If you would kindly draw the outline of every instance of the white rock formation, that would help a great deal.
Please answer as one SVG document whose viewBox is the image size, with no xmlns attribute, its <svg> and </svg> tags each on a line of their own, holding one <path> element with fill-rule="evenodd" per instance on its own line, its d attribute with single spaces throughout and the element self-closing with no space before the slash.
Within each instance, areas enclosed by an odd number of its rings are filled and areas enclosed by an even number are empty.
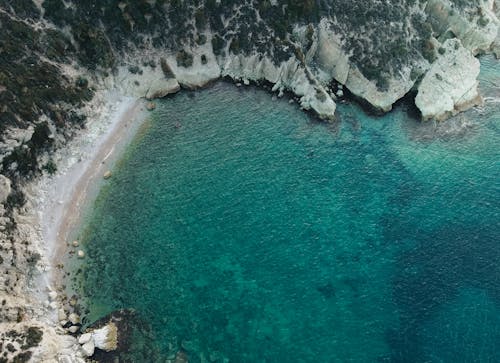
<svg viewBox="0 0 500 363">
<path fill-rule="evenodd" d="M 68 329 L 69 332 L 73 334 L 79 331 L 80 327 L 78 326 L 72 325 L 74 326 L 70 326 Z"/>
<path fill-rule="evenodd" d="M 431 119 L 442 120 L 446 118 L 481 102 L 481 98 L 478 91 L 478 85 L 477 76 L 479 75 L 480 65 L 479 61 L 472 55 L 471 51 L 463 47 L 460 41 L 456 39 L 449 39 L 442 45 L 446 52 L 438 56 L 438 58 L 432 65 L 430 69 L 426 74 L 418 88 L 418 92 L 415 101 L 416 105 L 422 113 L 422 118 L 425 120 Z"/>
<path fill-rule="evenodd" d="M 334 79 L 341 84 L 346 86 L 352 94 L 368 102 L 373 108 L 383 112 L 390 111 L 394 103 L 401 98 L 413 87 L 414 83 L 410 78 L 411 69 L 407 68 L 401 69 L 397 79 L 390 79 L 388 88 L 384 91 L 379 90 L 375 82 L 368 79 L 354 66 L 351 65 L 349 55 L 345 53 L 342 47 L 342 42 L 339 36 L 332 31 L 332 28 L 329 20 L 323 19 L 318 26 L 318 36 L 317 45 L 312 46 L 316 51 L 314 59 L 317 63 L 318 78 L 325 84 Z M 421 68 L 425 68 L 424 64 Z"/>
<path fill-rule="evenodd" d="M 207 33 L 207 41 L 204 45 L 194 48 L 187 49 L 188 52 L 193 55 L 193 65 L 187 68 L 178 66 L 175 55 L 171 55 L 166 58 L 174 74 L 177 81 L 184 87 L 191 89 L 195 89 L 203 87 L 209 83 L 219 78 L 221 74 L 221 70 L 211 47 L 211 35 Z M 202 60 L 202 56 L 205 60 L 205 65 Z"/>
<path fill-rule="evenodd" d="M 336 108 L 336 104 L 324 88 L 299 61 L 293 57 L 277 66 L 270 59 L 258 55 L 254 55 L 247 57 L 240 55 L 233 55 L 228 57 L 223 67 L 222 76 L 229 76 L 236 80 L 267 81 L 274 84 L 273 91 L 279 91 L 280 93 L 286 90 L 293 92 L 296 96 L 300 97 L 300 103 L 303 108 L 307 110 L 312 110 L 317 113 L 320 118 L 333 120 Z"/>
<path fill-rule="evenodd" d="M 58 319 L 61 323 L 61 321 L 65 321 L 67 318 L 66 312 L 62 308 L 58 310 Z"/>
<path fill-rule="evenodd" d="M 389 85 L 387 91 L 383 91 L 379 90 L 375 82 L 367 79 L 356 67 L 350 68 L 348 77 L 345 86 L 355 95 L 365 100 L 375 108 L 383 112 L 387 112 L 391 110 L 394 103 L 408 93 L 414 84 L 410 77 L 411 69 L 403 69 L 400 74 L 400 78 L 396 79 L 393 78 L 389 80 Z"/>
<path fill-rule="evenodd" d="M 80 344 L 83 354 L 87 357 L 91 357 L 94 353 L 96 348 L 109 352 L 117 349 L 118 345 L 118 335 L 117 326 L 113 322 L 109 322 L 109 323 L 102 327 L 83 334 L 78 338 L 78 343 Z"/>
<path fill-rule="evenodd" d="M 117 349 L 118 343 L 118 335 L 117 326 L 113 322 L 109 322 L 109 323 L 102 327 L 103 328 L 95 329 L 92 333 L 92 339 L 95 345 L 95 347 L 105 351 L 112 351 Z"/>
</svg>

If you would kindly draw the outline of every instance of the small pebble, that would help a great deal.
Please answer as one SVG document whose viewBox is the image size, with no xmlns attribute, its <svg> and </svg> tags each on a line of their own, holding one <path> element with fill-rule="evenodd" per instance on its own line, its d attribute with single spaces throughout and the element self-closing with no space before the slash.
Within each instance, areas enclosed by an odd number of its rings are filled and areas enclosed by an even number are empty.
<svg viewBox="0 0 500 363">
<path fill-rule="evenodd" d="M 78 258 L 84 258 L 85 256 L 85 252 L 81 250 L 79 250 L 77 254 Z"/>
<path fill-rule="evenodd" d="M 79 242 L 76 240 L 72 242 L 73 247 L 78 247 L 79 246 Z"/>
<path fill-rule="evenodd" d="M 103 176 L 104 179 L 108 179 L 112 176 L 112 172 L 108 170 L 108 171 L 105 172 Z"/>
</svg>

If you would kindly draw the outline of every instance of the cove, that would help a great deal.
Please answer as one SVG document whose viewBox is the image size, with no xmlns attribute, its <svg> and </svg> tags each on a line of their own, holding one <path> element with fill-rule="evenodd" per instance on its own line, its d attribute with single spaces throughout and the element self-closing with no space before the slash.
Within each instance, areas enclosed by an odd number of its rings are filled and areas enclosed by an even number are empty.
<svg viewBox="0 0 500 363">
<path fill-rule="evenodd" d="M 489 58 L 483 61 L 484 94 L 491 98 L 485 105 L 438 126 L 414 121 L 403 104 L 384 117 L 371 117 L 352 104 L 339 104 L 340 121 L 334 124 L 318 123 L 286 100 L 273 100 L 265 91 L 219 83 L 207 90 L 181 93 L 158 103 L 148 128 L 136 138 L 100 192 L 92 212 L 84 222 L 80 238 L 87 255 L 72 283 L 87 303 L 87 321 L 93 321 L 117 309 L 135 309 L 139 321 L 133 346 L 119 354 L 124 361 L 141 362 L 174 361 L 179 352 L 191 362 L 347 362 L 500 361 L 500 266 L 499 226 L 500 174 L 498 156 L 500 117 L 498 87 L 500 80 L 497 62 Z"/>
</svg>

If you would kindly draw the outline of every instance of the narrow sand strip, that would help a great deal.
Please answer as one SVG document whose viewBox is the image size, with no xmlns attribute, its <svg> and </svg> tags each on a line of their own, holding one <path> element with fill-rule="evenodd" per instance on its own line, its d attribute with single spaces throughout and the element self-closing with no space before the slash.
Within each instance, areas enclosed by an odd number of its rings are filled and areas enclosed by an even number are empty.
<svg viewBox="0 0 500 363">
<path fill-rule="evenodd" d="M 102 179 L 105 172 L 112 168 L 113 164 L 126 146 L 130 142 L 147 115 L 143 102 L 134 98 L 114 96 L 110 95 L 108 101 L 104 103 L 104 114 L 101 119 L 92 121 L 96 125 L 89 125 L 89 130 L 85 130 L 67 145 L 72 150 L 68 153 L 62 152 L 60 156 L 61 160 L 57 164 L 62 166 L 55 176 L 43 178 L 41 183 L 43 187 L 38 200 L 38 216 L 44 250 L 44 254 L 50 265 L 49 271 L 41 277 L 44 286 L 60 286 L 62 274 L 58 272 L 57 265 L 64 262 L 68 239 L 82 217 L 83 207 L 93 198 L 92 191 Z"/>
</svg>

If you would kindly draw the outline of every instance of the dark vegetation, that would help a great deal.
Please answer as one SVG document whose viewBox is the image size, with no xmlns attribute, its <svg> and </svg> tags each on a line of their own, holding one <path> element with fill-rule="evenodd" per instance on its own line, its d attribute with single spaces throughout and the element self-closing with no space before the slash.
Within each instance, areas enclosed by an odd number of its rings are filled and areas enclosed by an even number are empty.
<svg viewBox="0 0 500 363">
<path fill-rule="evenodd" d="M 21 331 L 12 330 L 2 333 L 0 336 L 0 363 L 5 362 L 13 362 L 20 363 L 29 361 L 33 353 L 30 349 L 39 346 L 43 337 L 43 333 L 40 328 L 33 326 Z M 15 342 L 19 343 L 19 350 L 10 342 Z M 13 354 L 13 358 L 10 360 L 6 360 L 9 353 Z"/>
<path fill-rule="evenodd" d="M 311 45 L 315 27 L 323 16 L 334 19 L 333 30 L 341 36 L 353 63 L 370 79 L 374 80 L 382 91 L 388 87 L 388 78 L 397 77 L 401 67 L 408 66 L 423 57 L 431 61 L 435 56 L 435 51 L 429 42 L 433 29 L 420 9 L 424 8 L 423 0 L 380 1 L 324 0 L 279 0 L 277 5 L 273 6 L 271 0 L 248 0 L 244 1 L 226 0 L 186 0 L 168 0 L 146 1 L 124 0 L 118 4 L 113 0 L 95 1 L 80 1 L 76 7 L 66 8 L 62 0 L 44 0 L 45 18 L 60 26 L 69 26 L 75 42 L 76 56 L 82 65 L 90 69 L 111 69 L 122 51 L 127 52 L 130 48 L 139 49 L 152 46 L 161 49 L 167 49 L 177 54 L 178 66 L 188 67 L 193 63 L 190 54 L 182 51 L 184 45 L 206 44 L 206 30 L 213 34 L 211 42 L 215 54 L 225 56 L 226 52 L 247 55 L 254 52 L 273 57 L 276 64 L 293 56 L 293 48 L 290 44 L 293 28 L 296 24 L 311 25 L 308 31 L 310 41 L 306 48 Z M 60 49 L 66 43 L 63 36 L 57 36 L 52 42 Z M 460 10 L 467 5 L 466 0 L 453 0 L 454 5 Z"/>
<path fill-rule="evenodd" d="M 1 30 L 0 35 L 0 121 L 0 133 L 11 127 L 22 129 L 32 126 L 34 130 L 31 140 L 21 144 L 2 160 L 2 173 L 15 181 L 20 177 L 29 177 L 38 170 L 37 157 L 40 152 L 48 150 L 52 145 L 51 132 L 47 122 L 40 122 L 40 117 L 44 115 L 52 120 L 57 131 L 69 131 L 76 125 L 82 126 L 84 120 L 72 109 L 82 105 L 84 101 L 91 99 L 93 95 L 87 84 L 81 82 L 76 84 L 62 74 L 58 67 L 50 62 L 69 62 L 75 53 L 75 49 L 67 37 L 58 31 L 50 30 L 44 32 L 36 31 L 26 23 L 7 14 L 0 13 Z M 21 13 L 38 17 L 38 12 L 27 6 Z M 12 1 L 18 8 L 22 1 Z M 48 60 L 42 60 L 41 56 Z"/>
</svg>

